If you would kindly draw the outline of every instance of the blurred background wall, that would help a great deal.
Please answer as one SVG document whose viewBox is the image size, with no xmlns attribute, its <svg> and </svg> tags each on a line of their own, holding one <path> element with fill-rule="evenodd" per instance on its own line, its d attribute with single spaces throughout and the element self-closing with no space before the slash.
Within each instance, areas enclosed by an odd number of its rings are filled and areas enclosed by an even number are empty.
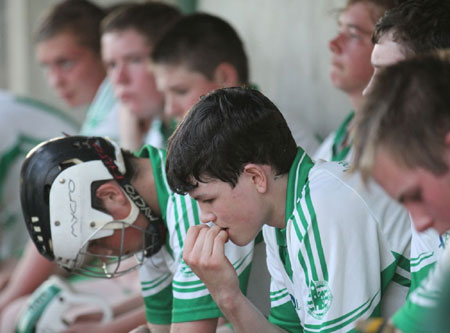
<svg viewBox="0 0 450 333">
<path fill-rule="evenodd" d="M 172 0 L 166 0 L 180 6 L 186 13 L 195 10 L 215 14 L 229 21 L 236 29 L 244 41 L 250 63 L 251 79 L 280 109 L 286 117 L 291 128 L 304 127 L 323 137 L 331 130 L 335 129 L 350 109 L 350 105 L 345 96 L 331 85 L 328 75 L 330 54 L 328 48 L 328 42 L 337 30 L 336 17 L 336 10 L 345 4 L 343 0 Z M 47 86 L 41 70 L 35 60 L 32 32 L 39 17 L 46 8 L 57 2 L 57 0 L 0 0 L 0 87 L 11 90 L 19 94 L 31 96 L 64 109 L 63 105 Z M 108 6 L 121 1 L 115 0 L 94 0 L 94 2 Z M 78 119 L 82 119 L 84 110 L 80 110 L 75 114 Z"/>
</svg>

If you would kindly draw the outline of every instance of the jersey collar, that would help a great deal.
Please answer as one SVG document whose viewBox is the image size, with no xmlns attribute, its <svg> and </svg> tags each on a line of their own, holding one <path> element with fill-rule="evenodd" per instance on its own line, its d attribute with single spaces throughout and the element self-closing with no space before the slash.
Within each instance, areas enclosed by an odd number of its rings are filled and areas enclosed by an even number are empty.
<svg viewBox="0 0 450 333">
<path fill-rule="evenodd" d="M 350 123 L 353 119 L 355 114 L 353 110 L 345 119 L 336 132 L 332 148 L 332 161 L 340 161 L 345 159 L 350 150 L 351 146 L 351 141 L 349 135 L 348 127 Z"/>
<path fill-rule="evenodd" d="M 297 203 L 297 201 L 302 195 L 303 188 L 307 181 L 310 169 L 314 166 L 314 164 L 310 157 L 299 147 L 295 158 L 289 172 L 288 181 L 287 191 L 286 195 L 285 218 L 285 226 L 287 226 L 288 221 L 293 212 L 294 208 Z M 285 228 L 281 229 L 277 228 L 276 230 L 277 240 L 278 245 L 282 246 L 286 246 Z"/>
</svg>

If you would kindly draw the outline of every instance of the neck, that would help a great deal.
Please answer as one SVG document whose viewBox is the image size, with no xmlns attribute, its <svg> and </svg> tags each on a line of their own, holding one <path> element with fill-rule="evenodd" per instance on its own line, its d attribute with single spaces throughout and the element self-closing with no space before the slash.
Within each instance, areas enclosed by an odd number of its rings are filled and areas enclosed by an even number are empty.
<svg viewBox="0 0 450 333">
<path fill-rule="evenodd" d="M 351 94 L 349 94 L 350 101 L 352 106 L 356 113 L 362 105 L 363 99 L 362 91 L 359 91 Z"/>
<path fill-rule="evenodd" d="M 155 181 L 153 176 L 153 172 L 151 164 L 148 158 L 136 158 L 136 169 L 137 175 L 131 183 L 136 189 L 154 212 L 156 214 L 161 216 L 161 210 L 159 206 L 157 194 Z"/>
<path fill-rule="evenodd" d="M 269 199 L 272 207 L 269 221 L 267 223 L 268 225 L 279 228 L 285 228 L 285 216 L 286 196 L 288 180 L 288 174 L 278 176 L 274 176 L 270 179 L 269 184 L 270 195 Z"/>
</svg>

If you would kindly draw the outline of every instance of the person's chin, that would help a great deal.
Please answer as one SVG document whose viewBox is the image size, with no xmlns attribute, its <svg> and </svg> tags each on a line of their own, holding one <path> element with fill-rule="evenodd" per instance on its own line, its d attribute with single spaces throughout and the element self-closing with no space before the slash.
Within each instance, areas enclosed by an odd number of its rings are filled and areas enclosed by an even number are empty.
<svg viewBox="0 0 450 333">
<path fill-rule="evenodd" d="M 329 74 L 330 79 L 331 83 L 335 86 L 339 86 L 341 79 L 341 77 L 338 71 L 334 69 L 334 70 L 332 69 Z"/>
<path fill-rule="evenodd" d="M 253 239 L 248 239 L 240 237 L 234 237 L 234 236 L 229 234 L 229 236 L 228 240 L 232 242 L 234 244 L 238 246 L 245 246 L 249 244 Z"/>
<path fill-rule="evenodd" d="M 61 92 L 60 97 L 68 106 L 73 108 L 78 107 L 78 104 L 75 98 L 70 94 L 66 94 L 62 93 Z"/>
<path fill-rule="evenodd" d="M 75 99 L 69 99 L 63 98 L 64 102 L 71 108 L 79 108 L 84 106 L 88 104 L 89 103 L 83 103 Z"/>
<path fill-rule="evenodd" d="M 154 115 L 152 112 L 141 108 L 133 107 L 135 108 L 130 108 L 130 112 L 137 118 L 143 120 L 149 119 L 153 117 Z"/>
</svg>

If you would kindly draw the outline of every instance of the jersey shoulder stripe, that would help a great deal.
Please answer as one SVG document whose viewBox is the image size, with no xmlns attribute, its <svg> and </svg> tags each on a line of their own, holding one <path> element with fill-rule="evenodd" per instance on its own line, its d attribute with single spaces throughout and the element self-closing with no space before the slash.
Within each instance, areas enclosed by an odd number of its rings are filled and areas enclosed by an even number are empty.
<svg viewBox="0 0 450 333">
<path fill-rule="evenodd" d="M 166 152 L 162 149 L 158 149 L 154 147 L 149 145 L 144 145 L 141 149 L 137 154 L 138 157 L 143 158 L 149 158 L 152 166 L 153 174 L 157 193 L 158 201 L 162 214 L 163 219 L 166 220 L 167 218 L 166 214 L 167 210 L 168 203 L 171 192 L 170 188 L 168 185 L 166 177 L 165 168 Z"/>
<path fill-rule="evenodd" d="M 54 107 L 42 102 L 29 97 L 20 96 L 16 96 L 14 99 L 18 104 L 22 104 L 27 107 L 31 107 L 35 109 L 49 114 L 76 128 L 80 127 L 79 126 L 78 122 L 73 118 L 66 113 Z"/>
</svg>

